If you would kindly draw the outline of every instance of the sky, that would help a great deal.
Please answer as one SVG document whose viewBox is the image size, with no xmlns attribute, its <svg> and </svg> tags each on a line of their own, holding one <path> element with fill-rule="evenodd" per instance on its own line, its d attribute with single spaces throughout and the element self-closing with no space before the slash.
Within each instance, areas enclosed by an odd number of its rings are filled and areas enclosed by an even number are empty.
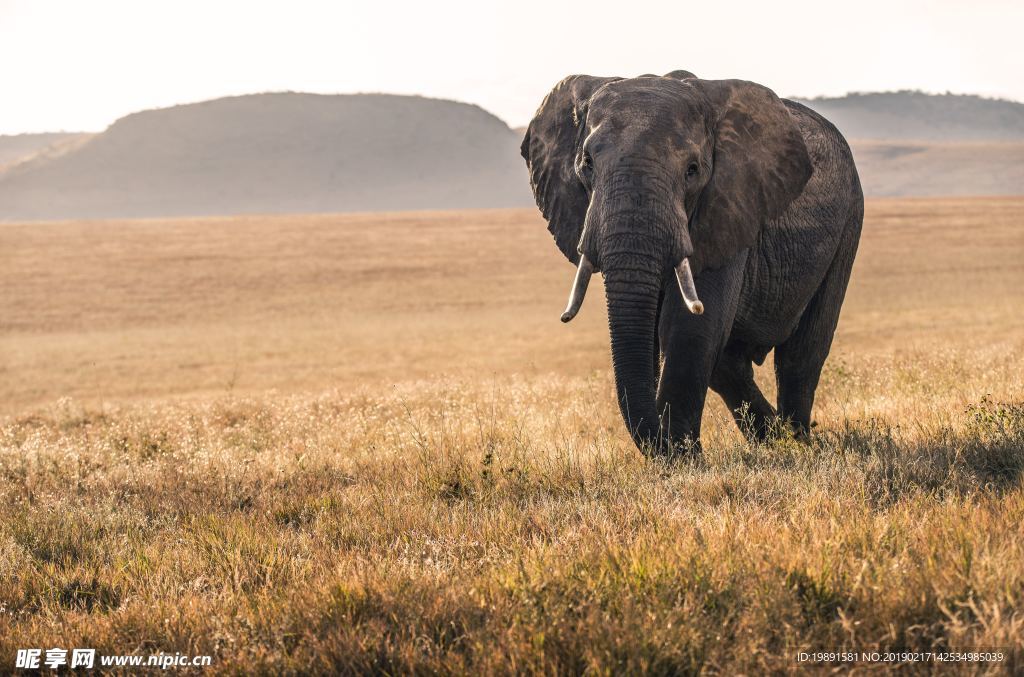
<svg viewBox="0 0 1024 677">
<path fill-rule="evenodd" d="M 1024 19 L 1022 0 L 849 0 L 842 2 L 793 0 L 679 1 L 617 0 L 534 1 L 472 0 L 277 2 L 222 0 L 0 0 L 0 134 L 49 131 L 100 131 L 120 117 L 139 110 L 261 91 L 303 91 L 323 93 L 385 92 L 447 98 L 478 104 L 514 126 L 525 125 L 551 86 L 570 73 L 629 76 L 685 68 L 704 78 L 741 78 L 762 83 L 784 96 L 842 95 L 848 92 L 903 89 L 980 94 L 1024 101 L 1024 48 L 1019 35 Z"/>
</svg>

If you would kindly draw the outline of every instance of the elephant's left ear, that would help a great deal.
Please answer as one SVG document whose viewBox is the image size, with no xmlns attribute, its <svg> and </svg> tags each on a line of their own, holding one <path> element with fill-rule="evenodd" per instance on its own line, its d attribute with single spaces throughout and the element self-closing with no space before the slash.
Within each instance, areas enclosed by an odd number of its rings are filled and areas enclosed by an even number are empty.
<svg viewBox="0 0 1024 677">
<path fill-rule="evenodd" d="M 754 83 L 736 80 L 715 81 L 690 79 L 687 83 L 702 90 L 710 103 L 715 142 L 712 175 L 702 194 L 690 224 L 690 233 L 694 251 L 691 263 L 696 270 L 720 267 L 741 250 L 754 245 L 763 224 L 781 215 L 803 190 L 813 171 L 811 161 L 798 125 L 783 102 L 770 89 Z"/>
</svg>

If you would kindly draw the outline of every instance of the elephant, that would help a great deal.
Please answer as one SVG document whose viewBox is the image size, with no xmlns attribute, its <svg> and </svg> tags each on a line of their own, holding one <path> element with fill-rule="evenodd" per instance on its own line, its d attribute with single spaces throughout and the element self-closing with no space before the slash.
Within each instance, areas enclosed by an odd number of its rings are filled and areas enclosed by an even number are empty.
<svg viewBox="0 0 1024 677">
<path fill-rule="evenodd" d="M 799 439 L 808 437 L 815 393 L 835 332 L 859 242 L 863 218 L 863 191 L 850 149 L 842 134 L 819 114 L 756 83 L 740 80 L 705 80 L 680 69 L 667 74 L 628 78 L 575 75 L 564 78 L 546 96 L 528 127 L 521 146 L 535 200 L 561 253 L 578 267 L 562 322 L 568 322 L 580 311 L 591 275 L 599 271 L 604 278 L 614 378 L 620 412 L 634 443 L 647 455 L 699 454 L 702 413 L 709 388 L 722 397 L 741 430 L 751 439 L 762 440 L 789 427 Z M 778 396 L 773 408 L 754 380 L 753 363 L 761 365 L 772 349 Z"/>
</svg>

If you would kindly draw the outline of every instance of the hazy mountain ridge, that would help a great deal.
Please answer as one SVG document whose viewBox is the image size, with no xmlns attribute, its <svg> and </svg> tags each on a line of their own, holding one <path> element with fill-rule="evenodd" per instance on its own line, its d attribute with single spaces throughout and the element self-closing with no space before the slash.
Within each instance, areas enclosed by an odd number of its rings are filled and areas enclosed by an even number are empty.
<svg viewBox="0 0 1024 677">
<path fill-rule="evenodd" d="M 379 94 L 333 95 L 277 93 L 233 97 L 140 112 L 121 118 L 101 134 L 65 134 L 0 137 L 0 220 L 205 215 L 250 213 L 325 212 L 532 206 L 526 168 L 518 153 L 523 130 L 511 130 L 503 121 L 476 105 L 422 97 Z M 892 92 L 803 100 L 835 123 L 851 142 L 867 196 L 1020 194 L 1024 188 L 1024 104 L 972 96 Z"/>
<path fill-rule="evenodd" d="M 894 142 L 853 139 L 851 145 L 865 194 L 878 197 L 921 196 L 981 196 L 1018 195 L 1024 193 L 1024 142 Z"/>
<path fill-rule="evenodd" d="M 1021 194 L 1024 189 L 1024 103 L 971 95 L 941 94 L 935 95 L 914 91 L 852 93 L 842 97 L 798 100 L 821 113 L 840 129 L 851 143 L 866 196 L 948 196 Z"/>
<path fill-rule="evenodd" d="M 422 209 L 521 206 L 531 204 L 526 172 L 518 155 L 519 138 L 499 119 L 478 106 L 451 101 L 384 94 L 327 95 L 280 93 L 233 97 L 136 113 L 122 118 L 76 150 L 52 161 L 26 162 L 0 174 L 0 218 L 19 219 Z"/>
<path fill-rule="evenodd" d="M 40 156 L 52 156 L 83 142 L 93 135 L 88 133 L 64 132 L 54 133 L 30 133 L 14 135 L 0 135 L 0 174 L 13 165 L 22 163 Z"/>
<path fill-rule="evenodd" d="M 892 92 L 854 93 L 832 98 L 794 99 L 818 111 L 833 122 L 849 138 L 860 139 L 959 141 L 1024 141 L 1024 104 L 1003 99 L 986 98 L 974 95 L 946 94 L 927 94 L 922 92 L 905 90 Z"/>
</svg>

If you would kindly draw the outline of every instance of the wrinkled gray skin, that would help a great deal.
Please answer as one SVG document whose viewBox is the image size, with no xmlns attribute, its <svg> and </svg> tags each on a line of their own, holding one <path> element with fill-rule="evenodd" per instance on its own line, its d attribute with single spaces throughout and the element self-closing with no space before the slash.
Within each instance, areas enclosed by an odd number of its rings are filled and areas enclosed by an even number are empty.
<svg viewBox="0 0 1024 677">
<path fill-rule="evenodd" d="M 698 449 L 703 407 L 709 386 L 722 397 L 747 435 L 763 439 L 777 413 L 803 435 L 810 427 L 815 389 L 832 340 L 859 241 L 864 199 L 849 147 L 835 127 L 816 113 L 757 84 L 738 80 L 708 81 L 677 70 L 663 77 L 647 76 L 629 79 L 570 76 L 553 88 L 531 122 L 522 145 L 537 202 L 561 251 L 575 264 L 582 254 L 604 277 L 617 393 L 623 418 L 636 444 L 646 453 L 659 454 Z M 692 314 L 684 304 L 672 270 L 685 258 L 690 261 L 704 313 Z M 778 390 L 777 411 L 754 383 L 752 363 L 760 364 L 773 348 Z"/>
</svg>

